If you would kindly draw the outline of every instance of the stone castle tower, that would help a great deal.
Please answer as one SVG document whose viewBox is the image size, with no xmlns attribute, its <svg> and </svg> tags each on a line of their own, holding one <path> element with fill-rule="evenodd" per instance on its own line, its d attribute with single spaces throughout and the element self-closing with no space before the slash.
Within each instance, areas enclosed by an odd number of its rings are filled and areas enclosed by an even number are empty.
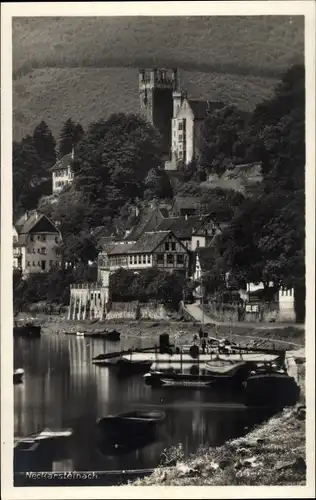
<svg viewBox="0 0 316 500">
<path fill-rule="evenodd" d="M 170 70 L 166 69 L 141 69 L 139 72 L 139 83 L 140 111 L 141 115 L 159 131 L 162 136 L 162 150 L 166 159 L 170 158 L 171 144 L 171 123 L 173 115 L 173 93 L 178 91 L 178 73 L 177 69 Z"/>
</svg>

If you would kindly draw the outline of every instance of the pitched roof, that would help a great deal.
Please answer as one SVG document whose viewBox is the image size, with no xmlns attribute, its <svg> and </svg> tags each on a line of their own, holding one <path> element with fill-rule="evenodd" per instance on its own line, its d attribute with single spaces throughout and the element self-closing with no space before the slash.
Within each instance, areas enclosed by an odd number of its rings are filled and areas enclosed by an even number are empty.
<svg viewBox="0 0 316 500">
<path fill-rule="evenodd" d="M 204 119 L 206 116 L 208 112 L 224 107 L 224 103 L 220 102 L 212 101 L 197 100 L 190 99 L 188 102 L 193 112 L 195 118 L 198 119 Z"/>
<path fill-rule="evenodd" d="M 26 244 L 27 236 L 41 221 L 45 220 L 53 227 L 54 231 L 59 233 L 59 231 L 55 225 L 48 217 L 41 213 L 35 210 L 25 214 L 18 219 L 15 224 L 15 227 L 19 236 L 19 244 L 24 245 L 22 244 Z"/>
<path fill-rule="evenodd" d="M 199 207 L 201 203 L 201 199 L 200 197 L 188 196 L 178 196 L 174 198 L 174 202 L 172 206 L 172 209 L 176 203 L 180 208 L 184 209 L 195 208 Z"/>
<path fill-rule="evenodd" d="M 56 164 L 49 170 L 54 171 L 67 168 L 72 165 L 72 153 L 69 153 L 65 155 L 60 159 L 56 162 Z"/>
<path fill-rule="evenodd" d="M 110 255 L 122 255 L 140 253 L 150 253 L 154 251 L 164 240 L 168 235 L 173 233 L 170 231 L 155 231 L 151 232 L 147 232 L 143 233 L 136 243 L 119 244 L 114 246 L 108 253 Z"/>
<path fill-rule="evenodd" d="M 126 236 L 123 240 L 127 242 L 137 241 L 141 236 L 144 232 L 148 232 L 153 230 L 157 228 L 157 224 L 155 214 L 157 214 L 157 211 L 162 211 L 158 208 L 147 207 L 142 209 L 138 217 L 138 220 L 136 224 L 132 229 Z"/>
<path fill-rule="evenodd" d="M 145 232 L 134 245 L 135 246 L 131 249 L 131 253 L 151 252 L 155 250 L 163 241 L 169 234 L 172 234 L 171 231 L 155 231 L 151 232 Z"/>
<path fill-rule="evenodd" d="M 122 244 L 116 244 L 110 245 L 107 247 L 107 251 L 108 255 L 123 255 L 128 254 L 135 244 L 133 243 L 126 243 Z"/>
<path fill-rule="evenodd" d="M 207 216 L 187 216 L 189 217 L 182 216 L 177 217 L 172 217 L 164 219 L 159 225 L 157 229 L 159 231 L 171 230 L 177 238 L 182 239 L 187 239 L 191 238 L 192 234 L 207 220 Z"/>
</svg>

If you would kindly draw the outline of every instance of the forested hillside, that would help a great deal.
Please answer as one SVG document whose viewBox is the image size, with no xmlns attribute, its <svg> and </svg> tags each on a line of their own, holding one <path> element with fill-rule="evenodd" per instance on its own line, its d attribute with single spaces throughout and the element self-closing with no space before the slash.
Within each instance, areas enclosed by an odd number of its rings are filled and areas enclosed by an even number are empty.
<svg viewBox="0 0 316 500">
<path fill-rule="evenodd" d="M 203 17 L 125 18 L 16 18 L 13 23 L 13 78 L 14 138 L 18 140 L 35 129 L 39 116 L 46 121 L 55 136 L 59 133 L 62 123 L 70 116 L 86 128 L 91 122 L 106 118 L 113 112 L 138 112 L 138 68 L 155 66 L 180 67 L 183 84 L 191 96 L 223 100 L 244 109 L 252 110 L 261 100 L 272 96 L 273 89 L 281 74 L 294 62 L 302 62 L 304 49 L 303 17 L 233 17 Z"/>
</svg>

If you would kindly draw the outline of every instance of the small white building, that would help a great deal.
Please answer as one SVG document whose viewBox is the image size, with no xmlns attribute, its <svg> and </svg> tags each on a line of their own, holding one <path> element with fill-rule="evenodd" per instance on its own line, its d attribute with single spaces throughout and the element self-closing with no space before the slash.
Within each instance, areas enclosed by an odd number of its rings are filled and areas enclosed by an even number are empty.
<svg viewBox="0 0 316 500">
<path fill-rule="evenodd" d="M 61 234 L 53 222 L 44 215 L 35 210 L 31 212 L 27 212 L 17 220 L 13 228 L 13 268 L 20 270 L 24 274 L 43 272 L 48 272 L 52 269 L 60 266 L 61 262 L 61 258 L 60 245 L 62 241 Z"/>
<path fill-rule="evenodd" d="M 57 162 L 51 169 L 52 173 L 52 190 L 53 194 L 58 193 L 67 185 L 72 183 L 74 178 L 73 169 L 72 171 L 72 166 L 74 159 L 74 150 L 73 152 L 64 156 L 59 160 Z"/>
</svg>

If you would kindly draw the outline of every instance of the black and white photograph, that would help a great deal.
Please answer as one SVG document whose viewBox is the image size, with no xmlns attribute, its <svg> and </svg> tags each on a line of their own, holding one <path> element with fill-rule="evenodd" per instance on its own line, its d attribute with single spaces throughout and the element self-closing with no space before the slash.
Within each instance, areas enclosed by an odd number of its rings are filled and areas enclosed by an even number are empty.
<svg viewBox="0 0 316 500">
<path fill-rule="evenodd" d="M 105 498 L 106 489 L 96 497 L 92 487 L 126 487 L 140 499 L 144 487 L 167 487 L 164 498 L 212 498 L 199 487 L 232 487 L 229 495 L 256 498 L 249 487 L 277 487 L 275 498 L 285 498 L 284 486 L 297 498 L 312 494 L 315 463 L 306 446 L 314 443 L 312 405 L 307 389 L 314 366 L 314 305 L 310 303 L 315 248 L 314 209 L 315 157 L 308 156 L 315 145 L 315 96 L 313 63 L 315 24 L 315 2 L 200 2 L 196 13 L 192 2 L 158 2 L 161 10 L 150 15 L 150 2 L 112 3 L 111 12 L 100 13 L 108 2 L 77 2 L 61 4 L 41 4 L 19 3 L 11 13 L 9 2 L 1 4 L 10 37 L 2 52 L 2 80 L 9 76 L 9 83 L 2 88 L 2 154 L 9 154 L 1 167 L 1 317 L 2 445 L 7 456 L 5 479 L 11 489 L 3 498 L 63 498 L 63 488 L 91 487 L 80 498 Z M 197 487 L 177 497 L 171 487 Z M 161 492 L 148 495 L 160 499 Z"/>
</svg>

